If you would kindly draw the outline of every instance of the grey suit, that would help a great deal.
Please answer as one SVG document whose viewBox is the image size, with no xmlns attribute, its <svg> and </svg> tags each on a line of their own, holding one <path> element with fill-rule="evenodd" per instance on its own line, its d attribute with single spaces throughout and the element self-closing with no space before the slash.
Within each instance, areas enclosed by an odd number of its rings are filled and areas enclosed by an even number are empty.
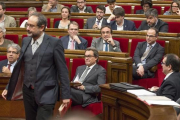
<svg viewBox="0 0 180 120">
<path fill-rule="evenodd" d="M 97 49 L 99 51 L 103 51 L 103 40 L 100 36 L 100 38 L 93 39 L 92 44 L 91 42 L 91 47 L 93 47 Z M 120 43 L 118 41 L 114 40 L 115 45 L 117 46 L 116 49 L 113 49 L 113 47 L 110 43 L 109 46 L 109 51 L 116 52 L 121 52 L 120 45 Z"/>
<path fill-rule="evenodd" d="M 86 13 L 94 13 L 91 7 L 92 6 L 86 6 L 86 9 L 83 11 Z M 78 6 L 74 5 L 72 6 L 71 7 L 71 12 L 78 12 L 79 14 L 79 11 Z"/>
<path fill-rule="evenodd" d="M 99 85 L 107 83 L 106 82 L 106 70 L 101 66 L 97 64 L 91 69 L 91 70 L 85 78 L 84 82 L 82 83 L 85 87 L 85 91 L 74 89 L 76 88 L 71 88 L 71 96 L 73 103 L 73 104 L 77 105 L 80 104 L 84 107 L 92 103 L 98 102 L 98 97 L 97 99 L 96 93 L 100 93 L 100 89 Z M 77 75 L 80 77 L 78 78 L 80 78 L 82 74 L 85 70 L 86 69 L 86 65 L 82 65 L 84 66 L 79 66 L 76 71 L 76 74 L 74 78 L 74 80 Z"/>
<path fill-rule="evenodd" d="M 93 25 L 94 25 L 96 21 L 96 17 L 91 17 L 93 18 L 88 18 L 85 25 L 84 24 L 84 29 L 93 29 Z M 103 18 L 102 25 L 101 26 L 105 25 L 109 25 L 111 23 L 107 23 L 107 19 L 105 18 Z"/>
<path fill-rule="evenodd" d="M 16 27 L 16 22 L 14 18 L 10 16 L 5 15 L 4 27 L 6 28 L 9 27 Z"/>
<path fill-rule="evenodd" d="M 154 75 L 154 73 L 149 70 L 151 68 L 156 65 L 161 61 L 164 54 L 164 49 L 160 44 L 156 42 L 155 46 L 153 47 L 146 58 L 146 64 L 143 65 L 144 71 L 144 76 L 142 78 L 147 78 L 155 76 Z M 141 78 L 141 77 L 137 75 L 136 71 L 138 68 L 137 66 L 140 62 L 141 64 L 141 58 L 143 55 L 147 47 L 147 42 L 139 42 L 134 53 L 134 57 L 133 57 L 135 65 L 133 65 L 133 78 L 136 79 L 141 79 Z"/>
</svg>

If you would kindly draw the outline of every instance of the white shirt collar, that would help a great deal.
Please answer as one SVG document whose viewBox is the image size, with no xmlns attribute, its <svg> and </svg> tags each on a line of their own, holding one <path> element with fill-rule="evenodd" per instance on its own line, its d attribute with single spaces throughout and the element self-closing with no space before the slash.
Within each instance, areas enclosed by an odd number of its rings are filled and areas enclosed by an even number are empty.
<svg viewBox="0 0 180 120">
<path fill-rule="evenodd" d="M 165 80 L 174 72 L 171 72 L 167 74 L 164 79 Z"/>
<path fill-rule="evenodd" d="M 86 7 L 85 5 L 83 10 L 80 10 L 78 7 L 79 12 L 81 13 L 85 12 Z"/>
<path fill-rule="evenodd" d="M 156 42 L 151 45 L 153 49 L 154 45 L 155 47 Z M 149 46 L 148 42 L 147 44 L 147 48 Z"/>
<path fill-rule="evenodd" d="M 96 64 L 97 63 L 94 64 L 89 67 L 90 69 L 89 70 L 93 68 Z M 88 66 L 87 65 L 87 67 L 88 67 Z"/>
<path fill-rule="evenodd" d="M 116 23 L 117 27 L 122 27 L 124 24 L 124 20 L 123 18 L 123 22 L 121 26 L 117 24 L 117 21 Z"/>
<path fill-rule="evenodd" d="M 12 64 L 10 65 L 14 67 L 17 62 L 17 60 Z M 8 66 L 10 64 L 9 60 L 8 62 Z"/>
<path fill-rule="evenodd" d="M 44 37 L 44 31 L 41 36 L 35 41 L 34 40 L 32 37 L 31 44 L 32 45 L 35 43 L 33 42 L 38 42 L 38 45 L 41 45 L 42 42 Z"/>
</svg>

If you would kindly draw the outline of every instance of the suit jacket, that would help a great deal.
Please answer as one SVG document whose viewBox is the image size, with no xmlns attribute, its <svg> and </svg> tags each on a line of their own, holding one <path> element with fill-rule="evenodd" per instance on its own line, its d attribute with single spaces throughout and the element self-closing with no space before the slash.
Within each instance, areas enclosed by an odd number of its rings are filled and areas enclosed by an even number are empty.
<svg viewBox="0 0 180 120">
<path fill-rule="evenodd" d="M 166 80 L 165 79 L 156 93 L 158 96 L 165 96 L 173 100 L 173 101 L 177 101 L 180 97 L 180 91 L 179 93 L 180 89 L 180 73 L 178 72 L 173 72 Z"/>
<path fill-rule="evenodd" d="M 79 14 L 79 10 L 77 5 L 72 5 L 71 8 L 71 12 L 78 12 Z M 94 13 L 91 7 L 92 6 L 86 6 L 86 9 L 83 11 L 86 13 Z"/>
<path fill-rule="evenodd" d="M 128 31 L 136 31 L 136 27 L 133 21 L 128 20 L 124 19 L 123 30 Z M 113 30 L 117 30 L 117 28 L 116 21 L 111 21 L 110 25 L 112 29 Z"/>
<path fill-rule="evenodd" d="M 136 10 L 136 14 L 144 14 L 144 10 L 142 9 L 140 10 Z"/>
<path fill-rule="evenodd" d="M 158 22 L 156 26 L 154 27 L 160 31 L 158 32 L 168 32 L 168 24 L 165 22 L 159 19 L 158 18 Z M 144 30 L 148 30 L 150 27 L 148 25 L 146 20 L 145 20 L 141 22 L 141 24 L 137 30 L 138 31 Z"/>
<path fill-rule="evenodd" d="M 14 18 L 10 16 L 5 15 L 4 27 L 6 28 L 9 27 L 16 27 L 16 22 Z"/>
<path fill-rule="evenodd" d="M 96 17 L 91 17 L 93 18 L 88 18 L 85 25 L 84 24 L 84 29 L 93 29 L 93 25 L 94 25 L 96 21 Z M 107 23 L 107 19 L 105 18 L 103 18 L 102 25 L 101 26 L 105 25 L 109 25 L 109 23 Z"/>
<path fill-rule="evenodd" d="M 164 54 L 164 49 L 160 44 L 156 42 L 155 46 L 153 47 L 146 58 L 146 64 L 143 65 L 145 73 L 146 72 L 148 72 L 149 77 L 150 76 L 154 76 L 154 73 L 148 70 L 151 68 L 156 65 L 161 61 Z M 133 57 L 135 65 L 139 65 L 137 64 L 141 63 L 141 58 L 143 55 L 145 51 L 147 46 L 147 42 L 139 42 L 136 48 L 134 53 L 134 57 Z"/>
<path fill-rule="evenodd" d="M 71 88 L 71 94 L 81 94 L 83 97 L 83 104 L 82 106 L 84 107 L 92 103 L 97 102 L 98 102 L 98 100 L 96 94 L 96 93 L 100 93 L 101 90 L 100 89 L 99 85 L 107 83 L 106 82 L 106 70 L 101 66 L 97 64 L 92 68 L 92 69 L 87 75 L 83 83 L 82 83 L 85 87 L 85 91 L 78 90 Z M 86 65 L 82 65 L 84 66 L 80 66 L 76 69 L 76 73 L 74 79 L 75 79 L 78 74 L 79 77 L 79 79 L 86 68 Z"/>
<path fill-rule="evenodd" d="M 103 40 L 100 36 L 100 38 L 97 38 L 93 39 L 92 44 L 91 42 L 91 47 L 94 47 L 95 48 L 99 51 L 103 51 Z M 112 45 L 109 44 L 109 51 L 116 52 L 121 52 L 120 45 L 120 43 L 118 41 L 114 40 L 115 45 L 117 46 L 115 50 L 113 49 Z"/>
<path fill-rule="evenodd" d="M 2 73 L 2 70 L 3 66 L 7 66 L 8 62 L 8 60 L 6 59 L 1 61 L 0 62 L 0 73 Z"/>
<path fill-rule="evenodd" d="M 60 12 L 61 14 L 61 10 L 64 6 L 65 5 L 57 4 L 57 12 Z M 44 4 L 42 7 L 41 13 L 42 12 L 50 12 L 50 10 L 48 11 L 46 11 L 47 7 L 47 4 Z"/>
<path fill-rule="evenodd" d="M 79 45 L 76 41 L 75 48 L 75 49 L 84 50 L 87 48 L 87 44 L 88 44 L 87 40 L 79 36 L 78 36 L 81 42 Z M 60 38 L 62 42 L 64 49 L 68 49 L 69 37 L 69 35 L 65 36 L 64 36 Z"/>
<path fill-rule="evenodd" d="M 36 71 L 37 71 L 36 79 L 34 85 L 34 95 L 36 102 L 38 105 L 51 104 L 55 104 L 57 100 L 58 96 L 58 92 L 59 85 L 58 80 L 59 80 L 58 76 L 60 77 L 61 87 L 62 92 L 61 95 L 62 99 L 69 99 L 70 97 L 70 89 L 69 84 L 68 71 L 65 60 L 64 55 L 64 50 L 61 42 L 58 38 L 52 37 L 46 34 L 44 34 L 44 36 L 39 52 Z M 22 48 L 20 54 L 20 56 L 15 66 L 12 74 L 10 80 L 8 89 L 7 100 L 11 100 L 22 99 L 22 93 L 24 66 L 24 60 L 23 58 L 29 44 L 31 43 L 32 37 L 26 37 L 23 39 Z"/>
</svg>

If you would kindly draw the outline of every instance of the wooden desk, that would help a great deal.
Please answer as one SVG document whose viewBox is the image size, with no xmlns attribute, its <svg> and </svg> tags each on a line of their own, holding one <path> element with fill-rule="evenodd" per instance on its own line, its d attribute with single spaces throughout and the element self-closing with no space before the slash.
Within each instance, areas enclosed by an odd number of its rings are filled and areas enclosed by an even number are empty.
<svg viewBox="0 0 180 120">
<path fill-rule="evenodd" d="M 103 116 L 102 120 L 177 120 L 177 116 L 172 106 L 160 106 L 156 105 L 150 106 L 141 101 L 136 98 L 136 96 L 126 92 L 122 92 L 115 90 L 110 89 L 109 84 L 105 84 L 100 86 L 101 88 L 101 92 L 102 96 L 101 96 L 103 104 Z"/>
</svg>

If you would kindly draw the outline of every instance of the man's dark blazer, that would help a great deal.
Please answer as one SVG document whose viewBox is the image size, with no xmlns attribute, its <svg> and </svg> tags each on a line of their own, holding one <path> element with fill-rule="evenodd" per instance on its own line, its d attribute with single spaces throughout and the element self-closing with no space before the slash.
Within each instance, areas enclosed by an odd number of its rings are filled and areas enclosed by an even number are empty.
<svg viewBox="0 0 180 120">
<path fill-rule="evenodd" d="M 156 65 L 161 61 L 164 54 L 164 49 L 160 44 L 156 42 L 155 46 L 153 47 L 146 58 L 146 64 L 143 65 L 144 71 L 148 73 L 148 76 L 154 76 L 154 73 L 149 70 L 151 68 Z M 143 55 L 147 47 L 147 42 L 139 42 L 136 48 L 134 53 L 134 57 L 133 57 L 135 65 L 137 66 L 137 64 L 141 63 L 141 58 Z"/>
<path fill-rule="evenodd" d="M 71 8 L 71 12 L 78 12 L 79 14 L 79 10 L 77 5 L 72 5 Z M 86 6 L 86 9 L 83 11 L 86 13 L 94 13 L 91 7 L 92 6 Z"/>
<path fill-rule="evenodd" d="M 75 49 L 84 50 L 86 49 L 88 44 L 87 40 L 79 36 L 78 36 L 81 42 L 79 45 L 76 41 L 75 48 Z M 68 49 L 69 37 L 69 35 L 65 36 L 64 36 L 60 38 L 62 42 L 64 49 Z"/>
<path fill-rule="evenodd" d="M 65 60 L 64 55 L 64 50 L 60 39 L 44 34 L 44 37 L 39 49 L 41 49 L 38 51 L 40 51 L 38 56 L 37 67 L 36 72 L 37 70 L 36 80 L 34 84 L 34 94 L 36 102 L 38 105 L 51 104 L 55 104 L 57 100 L 58 96 L 58 92 L 59 85 L 58 80 L 60 79 L 61 85 L 61 91 L 62 89 L 61 98 L 64 99 L 69 99 L 70 97 L 70 89 L 69 84 L 68 71 Z M 15 66 L 11 77 L 10 80 L 8 89 L 7 100 L 12 100 L 21 99 L 22 97 L 22 90 L 24 66 L 24 62 L 23 58 L 26 50 L 27 50 L 29 44 L 31 44 L 32 37 L 26 37 L 23 39 L 22 48 L 20 54 L 20 56 Z M 57 76 L 61 77 L 59 79 Z"/>
<path fill-rule="evenodd" d="M 0 62 L 0 73 L 2 73 L 2 70 L 3 66 L 7 66 L 8 62 L 8 60 L 6 59 L 1 61 Z"/>
<path fill-rule="evenodd" d="M 93 25 L 94 25 L 96 21 L 96 17 L 91 17 L 93 18 L 88 18 L 85 25 L 84 24 L 84 29 L 93 29 Z M 103 18 L 102 25 L 101 26 L 105 25 L 109 25 L 109 23 L 107 23 L 107 19 L 105 18 Z"/>
<path fill-rule="evenodd" d="M 165 96 L 173 100 L 173 101 L 177 101 L 180 97 L 180 73 L 178 72 L 173 72 L 166 80 L 165 79 L 156 93 L 158 96 Z"/>
<path fill-rule="evenodd" d="M 168 32 L 168 23 L 165 22 L 159 19 L 158 18 L 158 22 L 156 26 L 155 25 L 156 30 L 157 28 L 159 32 Z M 144 30 L 148 30 L 150 27 L 148 25 L 146 20 L 145 20 L 141 22 L 141 24 L 137 30 L 138 31 Z"/>
<path fill-rule="evenodd" d="M 134 14 L 144 14 L 144 10 L 142 9 L 140 10 L 136 10 L 136 13 Z"/>
<path fill-rule="evenodd" d="M 100 89 L 99 85 L 107 83 L 106 82 L 106 70 L 101 66 L 97 64 L 96 64 L 88 74 L 85 79 L 83 83 L 82 83 L 85 87 L 85 91 L 79 90 L 72 88 L 71 89 L 71 94 L 75 94 L 75 95 L 77 94 L 82 96 L 83 98 L 83 104 L 82 106 L 84 107 L 92 103 L 98 102 L 98 100 L 96 94 L 96 93 L 100 93 L 101 90 Z M 79 76 L 79 79 L 86 68 L 86 65 L 82 65 L 84 66 L 80 66 L 76 69 L 76 73 L 74 79 L 74 81 L 77 75 Z"/>
<path fill-rule="evenodd" d="M 128 20 L 124 19 L 123 30 L 128 31 L 136 31 L 136 27 L 133 21 Z M 117 28 L 116 21 L 111 21 L 110 25 L 112 30 L 117 30 Z"/>
<path fill-rule="evenodd" d="M 92 44 L 91 42 L 91 47 L 93 47 L 97 49 L 99 51 L 103 51 L 103 40 L 100 36 L 100 38 L 97 38 L 93 39 Z M 114 50 L 112 45 L 109 45 L 109 51 L 116 52 L 121 52 L 120 45 L 119 41 L 114 40 L 115 45 L 117 46 L 115 50 Z"/>
</svg>

